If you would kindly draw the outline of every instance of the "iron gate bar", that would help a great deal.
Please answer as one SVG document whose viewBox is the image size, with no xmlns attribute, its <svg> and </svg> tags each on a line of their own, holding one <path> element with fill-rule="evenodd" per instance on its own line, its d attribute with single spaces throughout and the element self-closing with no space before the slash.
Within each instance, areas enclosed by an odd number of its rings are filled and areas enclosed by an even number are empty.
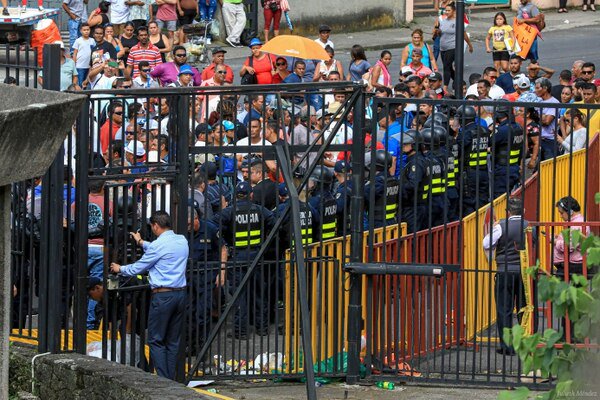
<svg viewBox="0 0 600 400">
<path fill-rule="evenodd" d="M 346 263 L 343 268 L 346 272 L 363 275 L 400 275 L 423 276 L 432 276 L 441 277 L 450 272 L 460 273 L 460 264 L 426 264 L 404 263 Z"/>
<path fill-rule="evenodd" d="M 306 273 L 302 234 L 301 230 L 300 210 L 298 193 L 293 183 L 291 159 L 284 154 L 284 149 L 279 146 L 275 146 L 277 151 L 277 157 L 279 162 L 282 167 L 281 170 L 288 188 L 291 202 L 292 221 L 294 240 L 293 245 L 295 252 L 296 267 L 297 271 L 299 292 L 302 294 L 307 293 Z M 303 295 L 299 296 L 300 304 L 300 313 L 302 328 L 302 338 L 304 354 L 304 369 L 306 376 L 307 399 L 311 400 L 316 400 L 315 377 L 313 365 L 313 361 L 310 325 L 310 315 L 307 297 Z M 287 169 L 282 166 L 287 164 Z"/>
<path fill-rule="evenodd" d="M 87 149 L 89 145 L 89 136 L 85 134 L 77 137 L 76 171 L 85 172 L 76 174 L 76 191 L 75 246 L 77 250 L 77 268 L 75 282 L 75 291 L 73 328 L 74 334 L 73 343 L 75 352 L 82 354 L 86 354 L 87 346 L 87 296 L 88 272 L 87 268 L 88 262 L 88 242 L 87 238 L 88 220 L 88 205 L 89 199 L 88 188 L 89 152 L 81 149 Z M 89 132 L 90 124 L 89 107 L 85 106 L 82 109 L 77 122 L 77 131 Z"/>
<path fill-rule="evenodd" d="M 213 327 L 187 376 L 187 383 L 191 380 L 200 363 L 216 337 L 219 330 L 250 279 L 251 275 L 259 261 L 266 251 L 268 246 L 275 236 L 290 209 L 286 208 L 277 219 L 273 227 L 249 267 L 236 290 L 229 300 L 228 304 L 217 322 Z M 354 124 L 359 124 L 361 110 L 364 114 L 364 95 L 362 91 L 363 86 L 354 83 L 351 88 L 360 89 L 346 102 L 348 110 L 357 103 L 356 98 L 363 100 L 356 109 L 358 112 L 359 117 Z M 308 181 L 310 175 L 317 164 L 309 165 L 309 166 L 302 179 L 297 190 L 302 191 Z M 334 135 L 330 135 L 325 142 L 321 144 L 317 154 L 317 159 L 323 155 L 330 144 L 334 140 Z M 292 87 L 296 90 L 300 87 L 307 87 L 313 89 L 323 85 L 325 89 L 333 89 L 329 85 L 309 84 L 289 84 L 284 86 Z M 356 142 L 362 147 L 364 140 Z M 336 125 L 337 130 L 341 124 L 340 120 Z M 338 85 L 347 88 L 348 84 Z M 263 85 L 267 90 L 269 85 Z M 360 253 L 360 249 L 356 249 L 357 252 Z M 362 236 L 362 229 L 359 234 Z M 177 87 L 177 92 L 181 89 Z M 358 125 L 361 129 L 362 133 L 362 126 Z"/>
</svg>

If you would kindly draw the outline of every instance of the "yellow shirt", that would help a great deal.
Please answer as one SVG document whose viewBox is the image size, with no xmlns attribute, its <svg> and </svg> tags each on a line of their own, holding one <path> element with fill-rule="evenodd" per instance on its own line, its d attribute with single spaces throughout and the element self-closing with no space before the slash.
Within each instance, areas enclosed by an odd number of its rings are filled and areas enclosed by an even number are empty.
<svg viewBox="0 0 600 400">
<path fill-rule="evenodd" d="M 600 132 L 600 110 L 589 110 L 590 114 L 588 117 L 588 109 L 582 108 L 578 110 L 589 120 L 589 124 L 588 133 L 590 140 L 595 136 L 595 134 Z M 574 102 L 574 104 L 583 104 L 583 101 L 577 101 L 579 102 Z"/>
<path fill-rule="evenodd" d="M 492 26 L 489 30 L 487 35 L 491 35 L 493 43 L 493 50 L 503 51 L 507 49 L 505 41 L 506 39 L 510 40 L 509 32 L 512 32 L 512 27 L 508 25 L 504 25 L 500 27 L 498 26 Z"/>
</svg>

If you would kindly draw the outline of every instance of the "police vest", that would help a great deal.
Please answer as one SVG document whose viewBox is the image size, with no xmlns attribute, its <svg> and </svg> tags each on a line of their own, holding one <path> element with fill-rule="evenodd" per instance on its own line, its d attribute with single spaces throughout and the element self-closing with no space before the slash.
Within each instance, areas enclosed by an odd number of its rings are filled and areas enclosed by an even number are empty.
<svg viewBox="0 0 600 400">
<path fill-rule="evenodd" d="M 486 129 L 478 125 L 478 126 L 471 130 L 471 136 L 469 153 L 468 164 L 470 168 L 485 168 L 487 165 L 487 159 L 489 140 L 489 131 Z"/>
<path fill-rule="evenodd" d="M 384 193 L 376 197 L 374 207 L 374 219 L 377 221 L 385 221 L 393 223 L 397 215 L 399 198 L 399 190 L 400 186 L 398 181 L 393 177 L 388 177 L 385 181 Z"/>
<path fill-rule="evenodd" d="M 518 124 L 514 123 L 509 123 L 500 127 L 500 129 L 504 129 L 508 130 L 507 140 L 495 145 L 495 164 L 501 166 L 518 166 L 520 162 L 524 138 L 524 132 Z"/>
<path fill-rule="evenodd" d="M 313 243 L 313 215 L 310 209 L 306 203 L 300 201 L 300 224 L 302 240 L 302 245 L 305 245 Z M 292 234 L 291 247 L 295 246 L 294 245 L 293 232 L 290 228 L 289 232 Z M 292 220 L 290 216 L 287 222 L 291 224 Z"/>
<path fill-rule="evenodd" d="M 325 240 L 333 238 L 336 236 L 337 226 L 337 204 L 333 196 L 329 195 L 321 197 L 321 208 L 319 211 L 322 218 L 321 223 L 321 238 Z"/>
<path fill-rule="evenodd" d="M 262 215 L 258 206 L 250 204 L 246 205 L 243 205 L 236 209 L 234 220 L 234 225 L 233 229 L 234 235 L 234 247 L 240 249 L 261 247 L 262 239 L 262 224 L 263 220 Z"/>
<path fill-rule="evenodd" d="M 443 195 L 446 190 L 446 179 L 445 175 L 446 171 L 446 168 L 444 164 L 438 157 L 435 153 L 431 152 L 426 155 L 430 165 L 431 171 L 431 195 L 436 196 Z"/>
<path fill-rule="evenodd" d="M 519 250 L 524 249 L 525 234 L 524 229 L 528 226 L 528 222 L 520 218 L 511 218 L 507 220 L 505 219 L 499 221 L 502 230 L 502 234 L 496 245 L 496 259 L 497 269 L 503 271 L 520 271 L 520 259 Z"/>
<path fill-rule="evenodd" d="M 459 153 L 458 144 L 454 138 L 449 138 L 447 143 L 446 152 L 446 165 L 447 167 L 446 184 L 447 187 L 457 187 L 457 179 L 459 167 L 458 157 Z"/>
</svg>

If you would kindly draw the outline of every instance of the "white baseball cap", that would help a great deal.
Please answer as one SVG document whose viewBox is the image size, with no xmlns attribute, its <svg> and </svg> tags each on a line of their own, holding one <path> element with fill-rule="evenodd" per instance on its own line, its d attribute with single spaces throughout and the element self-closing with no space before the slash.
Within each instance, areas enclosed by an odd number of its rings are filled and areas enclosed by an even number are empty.
<svg viewBox="0 0 600 400">
<path fill-rule="evenodd" d="M 527 77 L 523 74 L 518 74 L 513 80 L 513 86 L 516 86 L 522 89 L 530 88 L 531 84 L 531 83 L 528 77 Z"/>
<path fill-rule="evenodd" d="M 135 154 L 137 157 L 141 157 L 145 155 L 146 153 L 144 149 L 144 147 L 142 143 L 134 140 L 134 141 L 129 142 L 125 149 L 125 151 L 131 154 Z"/>
</svg>

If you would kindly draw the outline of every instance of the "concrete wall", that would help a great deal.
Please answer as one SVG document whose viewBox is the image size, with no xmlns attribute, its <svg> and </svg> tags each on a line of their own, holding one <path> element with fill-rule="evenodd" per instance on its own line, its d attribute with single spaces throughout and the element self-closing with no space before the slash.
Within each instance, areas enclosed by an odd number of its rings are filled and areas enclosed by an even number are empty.
<svg viewBox="0 0 600 400">
<path fill-rule="evenodd" d="M 533 0 L 533 3 L 539 8 L 544 10 L 547 9 L 557 9 L 559 4 L 558 0 Z M 567 7 L 581 7 L 583 3 L 583 0 L 567 0 Z M 513 10 L 517 10 L 519 6 L 520 2 L 519 0 L 511 0 L 511 7 Z"/>
<path fill-rule="evenodd" d="M 200 400 L 209 398 L 178 383 L 144 372 L 139 369 L 92 357 L 72 353 L 70 354 L 56 354 L 39 357 L 35 361 L 35 392 L 41 400 L 74 400 L 78 399 L 93 400 L 121 399 L 136 400 L 177 400 L 181 399 Z M 11 394 L 15 395 L 19 391 L 31 391 L 31 361 L 35 353 L 34 349 L 25 345 L 15 344 L 11 349 Z"/>
<path fill-rule="evenodd" d="M 334 32 L 347 32 L 399 26 L 407 22 L 406 13 L 406 3 L 413 0 L 372 0 L 368 1 L 360 0 L 303 0 L 301 1 L 290 1 L 291 10 L 289 14 L 294 26 L 294 33 L 307 36 L 316 36 L 319 24 L 326 24 L 331 26 Z M 262 15 L 262 7 L 259 7 L 259 25 L 262 29 L 264 22 Z M 282 28 L 286 25 L 285 20 L 282 16 Z"/>
</svg>

